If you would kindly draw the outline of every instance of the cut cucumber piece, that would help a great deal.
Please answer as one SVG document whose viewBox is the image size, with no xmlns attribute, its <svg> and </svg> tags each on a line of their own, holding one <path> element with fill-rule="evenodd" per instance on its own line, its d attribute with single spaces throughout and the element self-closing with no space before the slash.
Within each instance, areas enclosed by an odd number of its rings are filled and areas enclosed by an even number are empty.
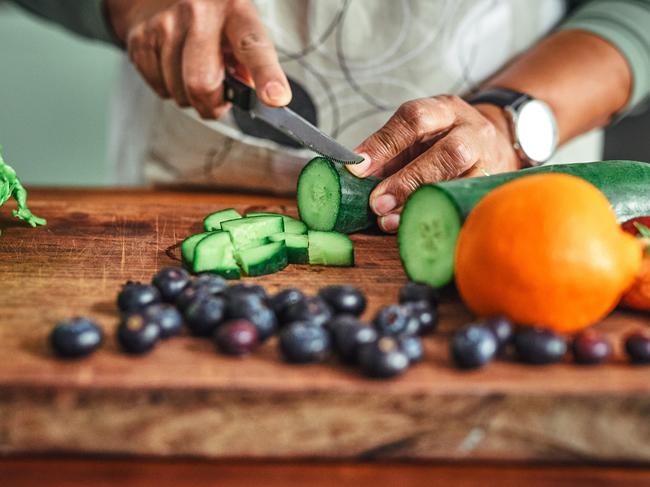
<svg viewBox="0 0 650 487">
<path fill-rule="evenodd" d="M 284 242 L 274 242 L 258 247 L 250 248 L 239 251 L 238 258 L 244 272 L 249 276 L 259 276 L 277 272 L 285 268 L 288 264 L 288 257 L 287 248 Z"/>
<path fill-rule="evenodd" d="M 209 215 L 203 220 L 204 228 L 206 232 L 218 230 L 221 230 L 221 223 L 227 221 L 236 219 L 240 219 L 243 217 L 236 210 L 232 208 L 222 210 L 218 211 Z"/>
<path fill-rule="evenodd" d="M 306 234 L 308 229 L 305 223 L 292 217 L 285 215 L 276 213 L 268 212 L 253 212 L 245 214 L 247 217 L 260 216 L 279 216 L 283 218 L 284 222 L 285 228 L 284 232 L 291 234 Z"/>
<path fill-rule="evenodd" d="M 228 233 L 219 231 L 208 235 L 198 242 L 194 251 L 194 257 L 192 269 L 195 273 L 206 272 L 210 272 L 218 274 L 229 279 L 238 279 L 240 276 L 240 270 L 235 259 L 233 246 Z"/>
<path fill-rule="evenodd" d="M 195 249 L 198 243 L 204 238 L 213 232 L 204 232 L 198 234 L 192 235 L 186 238 L 181 244 L 181 253 L 183 261 L 187 266 L 191 268 L 193 264 L 194 258 Z"/>
<path fill-rule="evenodd" d="M 305 264 L 309 263 L 308 248 L 308 239 L 307 235 L 297 235 L 286 232 L 273 235 L 269 238 L 273 242 L 284 241 L 287 248 L 288 262 L 294 264 Z"/>
<path fill-rule="evenodd" d="M 354 266 L 354 253 L 352 241 L 344 234 L 336 232 L 330 232 L 309 230 L 308 235 L 309 248 L 308 248 L 309 264 L 315 265 L 336 266 Z"/>
<path fill-rule="evenodd" d="M 228 221 L 222 223 L 222 229 L 228 232 L 234 245 L 237 250 L 260 246 L 269 242 L 268 237 L 274 234 L 284 232 L 284 222 L 282 217 L 278 216 L 258 216 L 254 217 L 249 217 Z"/>
<path fill-rule="evenodd" d="M 298 207 L 301 219 L 310 229 L 324 231 L 335 231 L 345 233 L 350 233 L 368 228 L 376 220 L 369 206 L 369 195 L 381 179 L 376 177 L 358 178 L 354 176 L 347 170 L 322 157 L 318 157 L 311 160 L 303 169 L 298 179 L 297 194 Z"/>
</svg>

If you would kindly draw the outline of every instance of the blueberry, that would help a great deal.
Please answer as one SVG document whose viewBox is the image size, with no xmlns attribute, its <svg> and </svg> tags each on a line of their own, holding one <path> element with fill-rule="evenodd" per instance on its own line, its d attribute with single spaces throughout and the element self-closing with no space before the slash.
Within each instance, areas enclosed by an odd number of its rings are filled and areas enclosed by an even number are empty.
<svg viewBox="0 0 650 487">
<path fill-rule="evenodd" d="M 572 343 L 572 349 L 574 358 L 577 363 L 586 365 L 599 364 L 606 362 L 612 354 L 612 348 L 610 343 L 603 335 L 592 330 L 587 330 L 575 336 Z"/>
<path fill-rule="evenodd" d="M 329 328 L 331 329 L 336 350 L 339 356 L 343 362 L 352 364 L 358 362 L 358 353 L 361 346 L 367 343 L 375 342 L 378 337 L 377 331 L 372 327 L 361 322 L 355 317 L 351 315 L 340 315 L 330 322 Z"/>
<path fill-rule="evenodd" d="M 322 298 L 318 297 L 310 297 L 295 303 L 287 307 L 284 314 L 284 323 L 289 323 L 298 321 L 311 323 L 320 326 L 324 326 L 332 319 L 333 315 L 332 311 Z"/>
<path fill-rule="evenodd" d="M 380 335 L 395 336 L 402 334 L 417 334 L 419 330 L 419 322 L 408 311 L 406 306 L 394 304 L 380 309 L 373 322 Z"/>
<path fill-rule="evenodd" d="M 401 374 L 405 372 L 410 364 L 409 359 L 400 346 L 395 337 L 384 336 L 373 342 L 362 345 L 359 350 L 359 362 L 362 371 L 366 376 L 378 378 L 390 378 Z"/>
<path fill-rule="evenodd" d="M 417 335 L 427 335 L 433 333 L 438 327 L 439 316 L 436 308 L 431 307 L 429 303 L 425 301 L 415 301 L 411 302 L 408 302 L 403 305 L 410 316 L 417 321 Z"/>
<path fill-rule="evenodd" d="M 306 299 L 306 297 L 303 292 L 298 289 L 292 288 L 288 288 L 274 295 L 269 301 L 269 303 L 281 323 L 285 323 L 285 311 L 292 305 Z"/>
<path fill-rule="evenodd" d="M 277 319 L 274 313 L 258 296 L 251 294 L 247 295 L 238 295 L 231 297 L 228 301 L 228 308 L 227 315 L 229 319 L 244 319 L 251 322 L 256 327 L 259 337 L 259 339 L 262 343 L 275 334 L 278 327 Z"/>
<path fill-rule="evenodd" d="M 406 355 L 408 357 L 411 364 L 419 362 L 423 360 L 424 356 L 424 349 L 421 338 L 417 336 L 407 335 L 402 335 L 397 338 L 399 344 L 401 349 Z"/>
<path fill-rule="evenodd" d="M 217 348 L 224 354 L 238 356 L 245 355 L 252 352 L 259 345 L 258 329 L 254 324 L 246 320 L 241 319 L 224 322 L 216 331 L 214 337 Z"/>
<path fill-rule="evenodd" d="M 77 317 L 61 322 L 54 327 L 49 336 L 49 341 L 55 353 L 61 357 L 72 358 L 87 356 L 98 348 L 103 341 L 103 333 L 101 328 L 93 321 L 87 318 L 80 317 Z"/>
<path fill-rule="evenodd" d="M 139 282 L 133 282 L 129 281 L 124 285 L 118 295 L 117 302 L 119 308 L 122 312 L 127 313 L 137 312 L 152 304 L 157 303 L 161 301 L 161 295 L 157 288 L 153 285 L 143 284 Z"/>
<path fill-rule="evenodd" d="M 156 345 L 160 338 L 160 328 L 154 321 L 148 320 L 142 313 L 135 313 L 123 317 L 117 329 L 117 338 L 118 342 L 124 351 L 131 354 L 143 354 L 150 351 Z"/>
<path fill-rule="evenodd" d="M 346 285 L 333 285 L 322 288 L 317 295 L 322 298 L 331 308 L 335 314 L 348 314 L 356 316 L 360 316 L 365 311 L 367 302 L 363 293 L 358 289 L 352 286 Z"/>
<path fill-rule="evenodd" d="M 625 350 L 631 362 L 635 364 L 646 364 L 650 363 L 650 336 L 644 334 L 639 332 L 631 334 L 625 339 Z"/>
<path fill-rule="evenodd" d="M 222 297 L 210 295 L 193 301 L 186 309 L 184 314 L 187 325 L 193 335 L 198 336 L 211 336 L 224 319 L 226 306 L 225 301 Z"/>
<path fill-rule="evenodd" d="M 399 303 L 403 304 L 409 302 L 425 301 L 433 308 L 437 308 L 439 301 L 438 291 L 434 288 L 427 284 L 413 282 L 409 282 L 399 290 Z"/>
<path fill-rule="evenodd" d="M 480 367 L 488 363 L 495 357 L 498 347 L 497 339 L 490 329 L 485 326 L 478 324 L 470 324 L 455 332 L 450 342 L 450 350 L 451 356 L 454 362 L 458 367 L 468 369 Z"/>
<path fill-rule="evenodd" d="M 523 362 L 535 365 L 542 365 L 556 363 L 562 359 L 567 350 L 567 344 L 563 338 L 548 330 L 527 327 L 519 330 L 515 333 L 514 340 L 514 345 L 518 358 Z"/>
<path fill-rule="evenodd" d="M 264 301 L 267 301 L 268 296 L 265 290 L 261 285 L 255 285 L 239 283 L 229 286 L 224 292 L 227 298 L 232 297 L 236 295 L 253 295 Z"/>
<path fill-rule="evenodd" d="M 214 295 L 218 295 L 225 292 L 228 287 L 225 279 L 217 274 L 207 273 L 201 273 L 196 276 L 191 285 L 195 288 L 201 288 L 205 290 L 210 294 Z"/>
<path fill-rule="evenodd" d="M 152 279 L 152 283 L 159 291 L 163 300 L 167 302 L 174 302 L 176 298 L 184 288 L 188 286 L 191 280 L 190 274 L 186 270 L 179 267 L 165 267 L 156 273 Z"/>
<path fill-rule="evenodd" d="M 309 363 L 322 362 L 328 357 L 330 350 L 330 335 L 326 329 L 311 322 L 295 322 L 286 326 L 280 334 L 279 344 L 282 355 L 288 362 L 297 363 Z"/>
<path fill-rule="evenodd" d="M 512 342 L 514 335 L 514 325 L 506 316 L 495 316 L 485 319 L 485 325 L 492 331 L 496 338 L 500 349 L 502 349 L 510 343 Z"/>
<path fill-rule="evenodd" d="M 179 335 L 181 333 L 183 324 L 183 317 L 177 308 L 169 304 L 164 303 L 162 304 L 155 304 L 148 307 L 142 312 L 148 321 L 153 321 L 159 326 L 161 338 L 165 339 L 170 337 Z"/>
<path fill-rule="evenodd" d="M 208 289 L 201 287 L 194 287 L 194 285 L 190 285 L 183 290 L 177 297 L 175 303 L 177 307 L 180 311 L 185 311 L 190 304 L 194 301 L 199 299 L 206 298 L 212 296 Z"/>
</svg>

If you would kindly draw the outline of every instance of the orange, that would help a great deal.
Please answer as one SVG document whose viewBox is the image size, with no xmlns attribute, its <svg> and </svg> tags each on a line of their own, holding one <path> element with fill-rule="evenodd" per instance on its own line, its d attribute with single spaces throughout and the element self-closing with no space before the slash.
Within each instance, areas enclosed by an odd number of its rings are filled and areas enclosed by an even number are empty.
<svg viewBox="0 0 650 487">
<path fill-rule="evenodd" d="M 460 233 L 455 256 L 456 281 L 459 292 L 467 306 L 479 316 L 503 314 L 519 324 L 547 327 L 557 332 L 574 332 L 597 322 L 615 307 L 624 291 L 631 285 L 641 264 L 642 249 L 634 237 L 622 231 L 606 197 L 590 183 L 576 177 L 563 174 L 542 174 L 517 179 L 494 190 L 484 197 L 469 215 Z"/>
</svg>

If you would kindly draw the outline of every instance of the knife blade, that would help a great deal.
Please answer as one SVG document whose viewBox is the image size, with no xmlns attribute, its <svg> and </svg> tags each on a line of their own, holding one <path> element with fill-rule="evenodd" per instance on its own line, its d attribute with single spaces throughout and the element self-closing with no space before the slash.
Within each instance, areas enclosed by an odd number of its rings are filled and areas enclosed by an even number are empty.
<svg viewBox="0 0 650 487">
<path fill-rule="evenodd" d="M 363 157 L 351 151 L 313 125 L 288 107 L 269 107 L 258 100 L 255 90 L 227 72 L 224 82 L 224 99 L 249 113 L 252 118 L 258 119 L 273 128 L 281 132 L 305 147 L 335 162 L 346 164 L 357 164 L 363 161 Z"/>
</svg>

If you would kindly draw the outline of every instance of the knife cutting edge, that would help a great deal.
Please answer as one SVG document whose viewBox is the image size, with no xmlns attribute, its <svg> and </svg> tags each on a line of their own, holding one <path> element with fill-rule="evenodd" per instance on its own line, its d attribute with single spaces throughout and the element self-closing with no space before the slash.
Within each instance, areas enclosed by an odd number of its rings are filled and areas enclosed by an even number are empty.
<svg viewBox="0 0 650 487">
<path fill-rule="evenodd" d="M 281 132 L 305 147 L 335 162 L 343 164 L 357 164 L 363 161 L 362 157 L 346 148 L 334 139 L 320 130 L 288 107 L 269 107 L 258 100 L 255 90 L 227 72 L 224 82 L 224 99 L 239 108 L 248 112 L 251 117 L 262 121 L 273 128 Z"/>
</svg>

